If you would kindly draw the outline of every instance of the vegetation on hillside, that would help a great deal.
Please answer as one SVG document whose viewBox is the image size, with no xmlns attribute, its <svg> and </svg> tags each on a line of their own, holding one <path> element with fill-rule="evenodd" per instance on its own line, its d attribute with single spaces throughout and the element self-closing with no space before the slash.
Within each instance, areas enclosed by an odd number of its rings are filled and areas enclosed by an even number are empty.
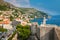
<svg viewBox="0 0 60 40">
<path fill-rule="evenodd" d="M 19 8 L 19 9 L 21 13 L 21 14 L 25 14 L 27 17 L 27 14 L 29 18 L 35 18 L 35 16 L 38 18 L 44 17 L 44 14 L 47 18 L 48 15 L 46 13 L 33 8 Z"/>
<path fill-rule="evenodd" d="M 10 9 L 4 5 L 5 6 L 0 5 L 0 10 L 2 11 L 5 10 L 3 11 L 8 10 Z"/>
<path fill-rule="evenodd" d="M 48 16 L 47 14 L 41 11 L 37 10 L 33 8 L 20 8 L 16 7 L 9 3 L 2 0 L 0 0 L 0 10 L 4 11 L 9 10 L 13 11 L 14 9 L 15 11 L 12 15 L 16 16 L 17 18 L 18 16 L 18 15 L 22 14 L 24 16 L 30 18 L 36 18 L 34 17 L 40 18 L 45 16 L 43 15 Z"/>
</svg>

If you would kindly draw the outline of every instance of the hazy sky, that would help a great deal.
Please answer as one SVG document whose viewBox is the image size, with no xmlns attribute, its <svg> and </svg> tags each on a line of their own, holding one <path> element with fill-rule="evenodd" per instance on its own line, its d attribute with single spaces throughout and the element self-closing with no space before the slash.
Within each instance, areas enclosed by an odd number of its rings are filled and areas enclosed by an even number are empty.
<svg viewBox="0 0 60 40">
<path fill-rule="evenodd" d="M 46 12 L 51 15 L 60 15 L 60 0 L 6 0 L 6 1 L 11 3 L 15 5 L 15 6 L 22 7 L 32 7 L 40 10 Z"/>
</svg>

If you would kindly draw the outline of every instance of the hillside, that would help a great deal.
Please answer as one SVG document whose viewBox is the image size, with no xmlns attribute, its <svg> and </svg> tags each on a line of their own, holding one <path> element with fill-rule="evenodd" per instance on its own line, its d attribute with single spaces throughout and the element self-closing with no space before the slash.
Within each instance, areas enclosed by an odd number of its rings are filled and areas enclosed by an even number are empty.
<svg viewBox="0 0 60 40">
<path fill-rule="evenodd" d="M 9 3 L 4 1 L 5 0 L 0 0 L 0 10 L 8 10 L 13 7 L 15 6 Z"/>
<path fill-rule="evenodd" d="M 11 11 L 15 10 L 15 11 L 12 15 L 16 16 L 20 15 L 20 14 L 29 18 L 35 18 L 33 17 L 39 18 L 45 16 L 43 15 L 49 16 L 47 14 L 41 11 L 37 10 L 33 8 L 20 8 L 16 7 L 13 5 L 9 3 L 4 1 L 5 0 L 0 0 L 0 10 L 3 11 L 11 10 Z"/>
<path fill-rule="evenodd" d="M 19 8 L 18 11 L 22 12 L 20 13 L 26 16 L 30 16 L 32 18 L 36 17 L 37 18 L 43 17 L 45 16 L 43 15 L 48 16 L 47 14 L 43 12 L 33 8 Z"/>
</svg>

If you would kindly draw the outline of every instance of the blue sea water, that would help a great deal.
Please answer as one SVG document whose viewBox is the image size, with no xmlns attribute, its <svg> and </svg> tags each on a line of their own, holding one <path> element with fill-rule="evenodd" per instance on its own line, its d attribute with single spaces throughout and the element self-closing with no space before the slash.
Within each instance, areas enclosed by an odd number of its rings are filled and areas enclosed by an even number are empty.
<svg viewBox="0 0 60 40">
<path fill-rule="evenodd" d="M 49 24 L 57 25 L 60 26 L 60 15 L 56 15 L 58 16 L 52 16 L 51 18 L 47 19 L 46 23 Z M 34 22 L 38 22 L 39 26 L 43 21 L 43 18 L 33 18 L 35 19 L 29 21 Z"/>
</svg>

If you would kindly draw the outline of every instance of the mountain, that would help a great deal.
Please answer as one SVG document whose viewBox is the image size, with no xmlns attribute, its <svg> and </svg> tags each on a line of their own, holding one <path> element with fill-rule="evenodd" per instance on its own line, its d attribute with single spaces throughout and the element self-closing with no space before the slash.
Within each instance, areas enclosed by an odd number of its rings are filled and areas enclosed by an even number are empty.
<svg viewBox="0 0 60 40">
<path fill-rule="evenodd" d="M 0 0 L 0 10 L 4 11 L 11 10 L 11 11 L 15 10 L 15 11 L 12 15 L 16 16 L 17 15 L 18 17 L 19 13 L 23 15 L 24 16 L 28 16 L 30 18 L 38 17 L 37 18 L 45 16 L 43 15 L 49 16 L 47 14 L 41 11 L 37 10 L 33 8 L 20 8 L 16 7 L 12 4 L 4 1 L 5 0 Z"/>
<path fill-rule="evenodd" d="M 3 0 L 0 0 L 0 5 L 3 6 L 12 7 L 10 6 L 14 7 L 15 6 Z"/>
<path fill-rule="evenodd" d="M 5 0 L 0 0 L 0 10 L 8 10 L 13 7 L 15 6 L 9 3 L 4 1 Z"/>
<path fill-rule="evenodd" d="M 38 18 L 46 16 L 47 18 L 48 15 L 46 13 L 33 8 L 19 8 L 19 11 L 23 14 L 27 16 L 29 16 L 33 18 L 36 17 Z"/>
</svg>

